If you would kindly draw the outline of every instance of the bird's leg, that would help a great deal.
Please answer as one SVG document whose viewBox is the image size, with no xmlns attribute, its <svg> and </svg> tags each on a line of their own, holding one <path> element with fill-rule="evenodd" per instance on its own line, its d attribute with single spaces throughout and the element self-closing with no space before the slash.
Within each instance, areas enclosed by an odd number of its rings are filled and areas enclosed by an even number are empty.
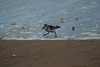
<svg viewBox="0 0 100 67">
<path fill-rule="evenodd" d="M 44 36 L 48 34 L 49 34 L 49 32 L 43 35 Z"/>
<path fill-rule="evenodd" d="M 55 32 L 55 37 L 57 37 L 57 35 L 55 31 L 54 34 Z"/>
</svg>

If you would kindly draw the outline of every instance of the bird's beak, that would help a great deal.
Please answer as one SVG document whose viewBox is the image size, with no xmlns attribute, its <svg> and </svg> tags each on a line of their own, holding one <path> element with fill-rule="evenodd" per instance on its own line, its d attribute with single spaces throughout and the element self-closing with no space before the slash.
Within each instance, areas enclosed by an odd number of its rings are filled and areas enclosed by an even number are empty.
<svg viewBox="0 0 100 67">
<path fill-rule="evenodd" d="M 44 28 L 40 29 L 43 30 L 43 29 Z"/>
</svg>

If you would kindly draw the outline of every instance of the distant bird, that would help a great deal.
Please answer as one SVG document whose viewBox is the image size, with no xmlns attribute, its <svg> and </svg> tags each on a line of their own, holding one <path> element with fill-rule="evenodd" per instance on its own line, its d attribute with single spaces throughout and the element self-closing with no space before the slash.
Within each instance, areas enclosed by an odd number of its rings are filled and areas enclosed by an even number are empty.
<svg viewBox="0 0 100 67">
<path fill-rule="evenodd" d="M 55 30 L 61 27 L 57 25 L 55 26 L 44 24 L 44 28 L 43 26 L 42 31 L 43 29 L 47 32 L 49 32 L 43 35 L 44 36 L 48 34 L 53 32 L 54 34 L 55 32 L 55 37 L 57 37 L 57 35 L 55 31 L 57 31 Z"/>
<path fill-rule="evenodd" d="M 75 27 L 72 27 L 73 32 L 75 29 Z"/>
</svg>

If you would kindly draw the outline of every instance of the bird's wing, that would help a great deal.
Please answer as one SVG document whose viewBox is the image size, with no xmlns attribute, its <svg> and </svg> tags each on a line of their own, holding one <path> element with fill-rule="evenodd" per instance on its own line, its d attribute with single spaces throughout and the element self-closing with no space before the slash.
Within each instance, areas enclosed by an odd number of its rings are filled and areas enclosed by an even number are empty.
<svg viewBox="0 0 100 67">
<path fill-rule="evenodd" d="M 49 26 L 51 30 L 52 30 L 57 28 L 54 26 Z"/>
</svg>

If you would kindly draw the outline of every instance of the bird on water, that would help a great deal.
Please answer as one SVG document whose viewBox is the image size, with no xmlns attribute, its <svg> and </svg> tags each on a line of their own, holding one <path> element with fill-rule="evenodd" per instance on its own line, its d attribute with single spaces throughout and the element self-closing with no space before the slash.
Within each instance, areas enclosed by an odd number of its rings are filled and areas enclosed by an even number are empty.
<svg viewBox="0 0 100 67">
<path fill-rule="evenodd" d="M 44 36 L 50 33 L 55 33 L 55 37 L 57 37 L 56 30 L 56 29 L 61 28 L 60 26 L 56 25 L 56 26 L 45 24 L 44 25 L 42 29 L 43 31 L 43 29 L 47 32 L 49 32 L 43 35 Z"/>
</svg>

